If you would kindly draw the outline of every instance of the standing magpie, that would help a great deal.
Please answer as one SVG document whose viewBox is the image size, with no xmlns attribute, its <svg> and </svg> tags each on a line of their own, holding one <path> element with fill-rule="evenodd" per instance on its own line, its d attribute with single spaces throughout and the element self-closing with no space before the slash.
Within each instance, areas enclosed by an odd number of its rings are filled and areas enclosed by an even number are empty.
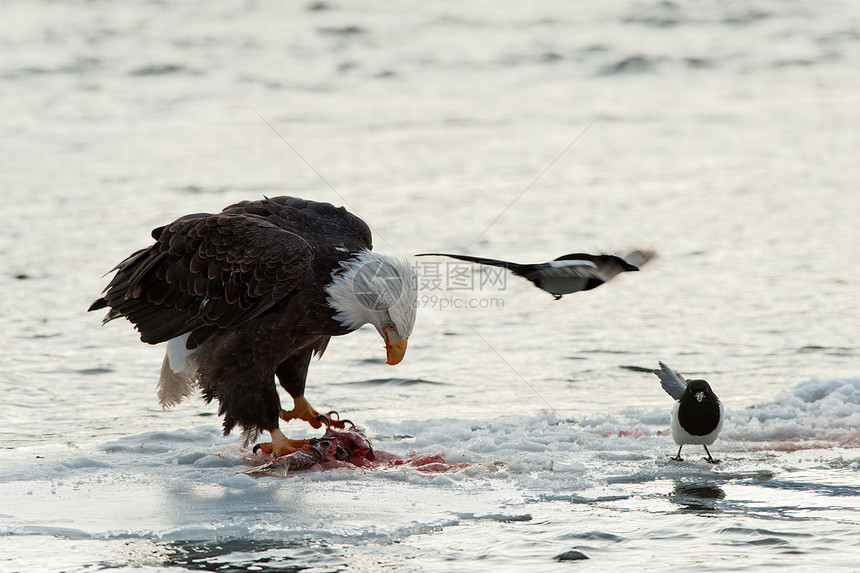
<svg viewBox="0 0 860 573">
<path fill-rule="evenodd" d="M 722 404 L 707 382 L 700 379 L 687 381 L 680 375 L 663 363 L 659 362 L 660 368 L 653 371 L 659 378 L 664 389 L 676 402 L 672 410 L 671 421 L 672 436 L 676 444 L 680 446 L 677 455 L 671 459 L 682 462 L 681 450 L 685 444 L 702 444 L 707 454 L 707 461 L 711 463 L 720 463 L 710 455 L 707 446 L 713 444 L 721 431 L 724 417 Z"/>
</svg>

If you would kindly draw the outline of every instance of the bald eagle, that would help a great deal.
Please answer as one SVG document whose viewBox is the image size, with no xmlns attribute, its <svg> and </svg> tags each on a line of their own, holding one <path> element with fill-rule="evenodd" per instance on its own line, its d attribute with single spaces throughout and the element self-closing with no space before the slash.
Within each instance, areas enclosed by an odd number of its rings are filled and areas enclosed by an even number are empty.
<svg viewBox="0 0 860 573">
<path fill-rule="evenodd" d="M 206 401 L 218 400 L 225 435 L 238 425 L 243 430 L 246 444 L 268 431 L 272 441 L 263 445 L 264 451 L 283 455 L 305 446 L 288 439 L 279 428 L 279 420 L 302 419 L 318 429 L 325 420 L 303 396 L 311 355 L 322 355 L 332 337 L 346 334 L 371 323 L 384 341 L 388 365 L 402 361 L 415 320 L 417 304 L 417 279 L 408 261 L 372 251 L 371 230 L 361 219 L 334 205 L 289 197 L 237 202 L 216 214 L 191 214 L 151 231 L 155 243 L 130 255 L 113 269 L 116 273 L 90 311 L 109 308 L 104 323 L 119 317 L 127 318 L 140 333 L 141 341 L 152 344 L 168 342 L 157 391 L 162 406 L 173 406 L 199 388 Z M 294 401 L 292 410 L 281 409 L 274 377 Z"/>
</svg>

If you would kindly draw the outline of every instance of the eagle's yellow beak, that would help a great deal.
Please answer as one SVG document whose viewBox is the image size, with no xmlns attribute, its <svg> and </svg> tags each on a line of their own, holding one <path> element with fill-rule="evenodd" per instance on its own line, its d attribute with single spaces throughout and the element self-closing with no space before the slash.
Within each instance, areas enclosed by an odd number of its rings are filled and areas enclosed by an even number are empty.
<svg viewBox="0 0 860 573">
<path fill-rule="evenodd" d="M 387 359 L 386 363 L 390 365 L 395 365 L 402 361 L 406 351 L 408 339 L 403 339 L 402 341 L 392 344 L 386 344 Z"/>
</svg>

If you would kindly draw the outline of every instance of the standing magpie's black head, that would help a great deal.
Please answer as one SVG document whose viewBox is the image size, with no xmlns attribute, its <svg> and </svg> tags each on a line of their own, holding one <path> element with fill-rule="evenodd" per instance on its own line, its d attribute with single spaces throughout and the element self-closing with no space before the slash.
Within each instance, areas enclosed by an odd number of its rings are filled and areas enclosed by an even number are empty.
<svg viewBox="0 0 860 573">
<path fill-rule="evenodd" d="M 689 380 L 686 389 L 680 399 L 681 402 L 694 402 L 698 403 L 719 402 L 718 398 L 711 388 L 707 381 L 699 379 L 694 380 Z"/>
</svg>

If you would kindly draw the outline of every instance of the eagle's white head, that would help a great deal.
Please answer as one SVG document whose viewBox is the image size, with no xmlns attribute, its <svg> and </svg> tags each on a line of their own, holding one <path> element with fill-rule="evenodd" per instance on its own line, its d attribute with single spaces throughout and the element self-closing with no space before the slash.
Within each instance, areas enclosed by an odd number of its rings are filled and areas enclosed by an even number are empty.
<svg viewBox="0 0 860 573">
<path fill-rule="evenodd" d="M 336 311 L 334 318 L 352 331 L 368 323 L 373 325 L 385 342 L 388 364 L 398 364 L 405 354 L 408 339 L 414 326 L 417 308 L 417 275 L 408 260 L 365 250 L 348 260 L 341 262 L 341 266 L 333 272 L 332 281 L 326 288 L 328 304 Z"/>
</svg>

